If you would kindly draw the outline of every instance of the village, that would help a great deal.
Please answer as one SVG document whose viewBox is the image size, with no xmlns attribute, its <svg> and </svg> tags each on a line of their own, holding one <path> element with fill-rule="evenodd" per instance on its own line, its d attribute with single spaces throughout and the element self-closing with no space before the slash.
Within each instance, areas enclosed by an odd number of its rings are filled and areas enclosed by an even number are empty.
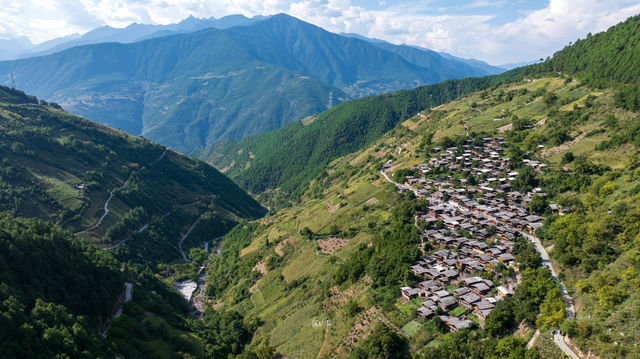
<svg viewBox="0 0 640 359">
<path fill-rule="evenodd" d="M 518 271 L 513 252 L 515 238 L 522 237 L 525 231 L 532 233 L 542 225 L 542 217 L 527 212 L 527 205 L 534 195 L 546 196 L 538 187 L 525 194 L 512 189 L 512 183 L 518 175 L 507 157 L 503 157 L 504 137 L 482 138 L 482 145 L 473 145 L 471 139 L 466 139 L 464 146 L 442 149 L 437 147 L 432 150 L 436 155 L 427 162 L 411 168 L 414 174 L 403 177 L 404 183 L 396 183 L 400 192 L 412 191 L 417 198 L 428 200 L 428 207 L 415 213 L 415 225 L 422 229 L 420 248 L 425 255 L 410 268 L 420 281 L 416 286 L 399 288 L 404 302 L 422 302 L 416 313 L 425 320 L 437 316 L 453 331 L 469 327 L 474 323 L 482 327 L 486 318 L 498 302 L 513 293 L 517 286 Z M 540 172 L 546 165 L 536 161 L 523 160 L 524 164 Z M 390 161 L 383 165 L 383 174 L 387 178 L 386 171 L 393 167 Z M 499 279 L 497 283 L 489 279 L 493 276 Z M 495 275 L 505 273 L 505 269 L 513 275 Z"/>
</svg>

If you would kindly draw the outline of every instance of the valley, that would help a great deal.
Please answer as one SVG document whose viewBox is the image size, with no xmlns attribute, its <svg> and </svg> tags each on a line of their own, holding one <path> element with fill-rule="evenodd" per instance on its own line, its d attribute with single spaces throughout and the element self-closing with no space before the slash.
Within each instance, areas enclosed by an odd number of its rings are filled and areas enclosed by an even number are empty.
<svg viewBox="0 0 640 359">
<path fill-rule="evenodd" d="M 287 15 L 229 19 L 202 30 L 199 21 L 145 28 L 144 41 L 85 44 L 41 57 L 0 63 L 0 71 L 14 71 L 40 99 L 15 88 L 0 88 L 0 358 L 224 358 L 247 359 L 298 358 L 500 358 L 523 359 L 640 357 L 640 169 L 639 15 L 567 46 L 548 59 L 502 73 L 488 65 L 355 35 L 340 36 Z M 51 99 L 62 103 L 91 119 L 71 114 Z M 129 30 L 101 30 L 110 36 L 124 36 Z"/>
</svg>

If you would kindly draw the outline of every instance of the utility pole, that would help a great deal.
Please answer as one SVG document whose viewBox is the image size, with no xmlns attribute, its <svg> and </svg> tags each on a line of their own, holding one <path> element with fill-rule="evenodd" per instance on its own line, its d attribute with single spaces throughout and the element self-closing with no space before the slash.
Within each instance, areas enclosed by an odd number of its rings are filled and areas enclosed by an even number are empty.
<svg viewBox="0 0 640 359">
<path fill-rule="evenodd" d="M 15 89 L 16 87 L 15 75 L 12 71 L 9 75 L 11 83 L 11 88 Z"/>
<path fill-rule="evenodd" d="M 331 108 L 333 105 L 333 94 L 332 90 L 330 90 L 329 97 L 329 104 L 328 108 Z"/>
</svg>

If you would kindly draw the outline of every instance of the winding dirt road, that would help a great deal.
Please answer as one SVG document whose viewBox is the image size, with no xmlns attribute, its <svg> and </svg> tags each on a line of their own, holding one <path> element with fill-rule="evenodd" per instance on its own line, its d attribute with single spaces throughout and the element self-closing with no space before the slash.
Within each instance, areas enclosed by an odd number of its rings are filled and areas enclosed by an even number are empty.
<svg viewBox="0 0 640 359">
<path fill-rule="evenodd" d="M 128 302 L 132 299 L 133 285 L 133 284 L 129 282 L 125 282 L 125 286 L 124 299 L 121 303 L 107 326 L 104 330 L 102 334 L 102 336 L 106 338 L 108 330 L 110 329 L 112 320 L 118 318 L 122 315 L 124 303 Z"/>
<path fill-rule="evenodd" d="M 114 198 L 115 191 L 124 189 L 128 185 L 132 178 L 135 173 L 134 171 L 125 181 L 121 186 L 114 189 L 110 192 L 109 196 L 106 200 L 103 207 L 104 212 L 102 216 L 92 225 L 86 229 L 78 232 L 74 233 L 75 235 L 87 232 L 96 229 L 102 222 L 109 212 L 109 207 L 110 201 Z M 165 149 L 161 155 L 147 166 L 151 166 L 160 161 L 167 153 L 167 149 Z"/>
</svg>

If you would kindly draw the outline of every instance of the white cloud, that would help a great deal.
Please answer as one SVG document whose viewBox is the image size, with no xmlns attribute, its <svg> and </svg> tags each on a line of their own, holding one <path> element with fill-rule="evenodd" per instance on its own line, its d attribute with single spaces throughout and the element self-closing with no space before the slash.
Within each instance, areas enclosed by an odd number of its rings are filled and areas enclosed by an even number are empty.
<svg viewBox="0 0 640 359">
<path fill-rule="evenodd" d="M 27 36 L 35 43 L 76 32 L 83 32 L 105 24 L 122 28 L 132 22 L 165 24 L 179 21 L 189 15 L 200 17 L 221 16 L 239 13 L 248 16 L 284 12 L 335 32 L 353 32 L 397 43 L 406 43 L 452 53 L 458 56 L 479 58 L 494 63 L 525 61 L 548 56 L 568 43 L 591 32 L 595 33 L 640 12 L 640 5 L 637 0 L 550 0 L 547 7 L 523 14 L 515 20 L 501 25 L 492 24 L 494 16 L 468 14 L 478 7 L 500 6 L 505 0 L 490 1 L 484 0 L 469 1 L 464 15 L 436 15 L 430 1 L 399 0 L 377 3 L 385 8 L 378 11 L 355 5 L 349 0 L 94 0 L 0 0 L 0 38 Z"/>
</svg>

